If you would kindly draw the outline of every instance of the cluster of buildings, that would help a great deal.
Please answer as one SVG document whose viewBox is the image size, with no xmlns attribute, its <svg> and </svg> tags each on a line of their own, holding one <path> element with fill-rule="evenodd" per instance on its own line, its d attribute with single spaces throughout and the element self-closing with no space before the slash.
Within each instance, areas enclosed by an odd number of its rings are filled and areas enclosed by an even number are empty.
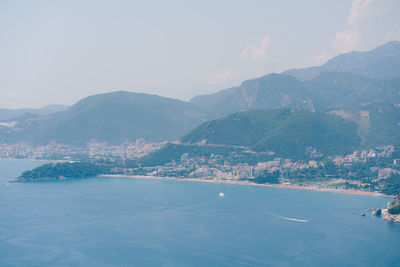
<svg viewBox="0 0 400 267">
<path fill-rule="evenodd" d="M 340 170 L 347 168 L 351 170 L 355 163 L 362 162 L 374 173 L 374 177 L 381 179 L 389 177 L 396 173 L 400 173 L 400 159 L 393 158 L 394 146 L 383 146 L 367 150 L 355 151 L 351 154 L 342 156 L 337 156 L 328 160 L 319 160 L 315 159 L 307 160 L 293 161 L 289 159 L 277 158 L 269 161 L 259 162 L 253 166 L 246 163 L 237 163 L 233 164 L 228 161 L 222 155 L 216 155 L 197 157 L 191 157 L 188 153 L 182 154 L 180 161 L 173 161 L 164 165 L 151 167 L 143 167 L 140 174 L 144 174 L 152 176 L 163 176 L 182 177 L 226 180 L 252 179 L 267 174 L 277 174 L 282 182 L 301 173 L 311 173 L 307 171 L 313 171 L 317 172 L 317 169 L 324 169 L 326 164 L 330 161 L 336 166 L 338 174 L 328 174 L 326 171 L 322 172 L 327 178 L 338 179 L 342 177 Z M 135 173 L 135 169 L 129 169 L 127 173 Z M 360 187 L 369 186 L 366 184 L 356 184 Z M 350 183 L 358 183 L 355 180 Z M 381 164 L 385 162 L 388 164 Z"/>
<path fill-rule="evenodd" d="M 212 155 L 209 157 L 191 157 L 186 153 L 182 155 L 179 163 L 173 161 L 162 166 L 150 167 L 144 167 L 143 169 L 147 175 L 158 176 L 181 176 L 193 178 L 215 179 L 226 180 L 253 179 L 266 173 L 275 173 L 279 172 L 280 177 L 284 178 L 291 172 L 303 169 L 314 168 L 318 168 L 322 164 L 314 160 L 294 162 L 289 159 L 276 158 L 272 161 L 260 162 L 254 166 L 244 163 L 231 164 L 219 155 Z"/>
<path fill-rule="evenodd" d="M 354 151 L 352 154 L 350 154 L 342 156 L 336 156 L 333 161 L 334 161 L 336 165 L 343 166 L 350 166 L 357 162 L 362 162 L 375 163 L 377 159 L 382 158 L 389 158 L 391 157 L 393 152 L 394 152 L 394 146 L 390 145 L 386 146 L 377 147 L 374 149 Z M 400 162 L 397 163 L 400 164 Z"/>
<path fill-rule="evenodd" d="M 122 159 L 136 159 L 144 156 L 152 152 L 161 148 L 166 142 L 158 143 L 146 143 L 142 137 L 134 142 L 130 142 L 126 141 L 119 145 L 109 145 L 104 142 L 98 142 L 93 140 L 87 144 L 87 154 L 90 159 L 105 159 L 118 157 Z"/>
<path fill-rule="evenodd" d="M 377 172 L 377 178 L 385 178 L 389 177 L 394 174 L 400 173 L 399 168 L 393 168 L 395 167 L 400 166 L 400 159 L 394 158 L 393 159 L 392 155 L 395 150 L 394 146 L 388 145 L 374 148 L 374 149 L 355 151 L 351 154 L 343 156 L 338 156 L 333 159 L 333 162 L 338 166 L 346 168 L 350 168 L 356 163 L 362 162 L 367 163 L 371 166 L 370 168 L 371 172 Z M 375 166 L 380 159 L 389 159 L 385 161 L 391 164 L 384 164 L 390 166 Z"/>
<path fill-rule="evenodd" d="M 271 174 L 277 175 L 283 180 L 297 174 L 301 171 L 307 171 L 324 167 L 327 161 L 314 159 L 299 161 L 293 161 L 289 159 L 277 158 L 252 165 L 245 163 L 234 163 L 222 155 L 214 155 L 197 157 L 191 156 L 187 153 L 182 154 L 180 160 L 171 162 L 160 166 L 132 168 L 125 167 L 125 160 L 138 159 L 162 147 L 166 143 L 146 143 L 144 139 L 139 139 L 134 142 L 125 142 L 119 145 L 110 145 L 106 143 L 92 140 L 83 148 L 52 142 L 46 145 L 32 146 L 25 143 L 11 144 L 0 144 L 0 158 L 48 159 L 71 160 L 79 160 L 84 159 L 93 160 L 122 159 L 123 165 L 115 168 L 115 173 L 134 174 L 142 174 L 156 176 L 166 176 L 228 180 L 251 179 L 261 176 Z M 394 146 L 383 146 L 372 149 L 355 151 L 351 154 L 331 158 L 332 162 L 339 168 L 350 170 L 355 164 L 361 162 L 366 163 L 372 172 L 377 174 L 376 177 L 380 179 L 389 177 L 400 172 L 400 159 L 393 158 Z M 390 164 L 381 164 L 383 158 L 386 162 L 390 161 Z M 309 153 L 315 155 L 316 152 L 310 149 Z"/>
<path fill-rule="evenodd" d="M 52 142 L 47 145 L 33 146 L 25 143 L 9 144 L 0 144 L 0 158 L 10 159 L 14 158 L 16 159 L 20 158 L 27 159 L 45 159 L 56 158 L 59 156 L 71 157 L 85 153 L 85 149 L 57 143 Z"/>
<path fill-rule="evenodd" d="M 58 159 L 63 160 L 80 159 L 84 158 L 89 159 L 104 159 L 115 158 L 117 157 L 123 159 L 138 158 L 148 154 L 158 149 L 164 145 L 164 143 L 146 143 L 144 139 L 139 139 L 134 142 L 125 142 L 119 145 L 109 145 L 103 142 L 99 142 L 92 140 L 84 147 L 77 147 L 69 145 L 57 143 L 53 141 L 46 145 L 33 146 L 25 143 L 9 144 L 0 144 L 0 158 L 12 159 L 12 158 L 16 159 L 20 158 L 27 159 Z"/>
</svg>

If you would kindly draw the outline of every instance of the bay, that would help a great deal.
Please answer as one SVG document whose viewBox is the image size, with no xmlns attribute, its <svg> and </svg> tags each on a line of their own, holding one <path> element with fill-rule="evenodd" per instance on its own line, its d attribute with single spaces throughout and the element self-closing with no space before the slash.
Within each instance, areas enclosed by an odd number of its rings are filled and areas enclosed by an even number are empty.
<svg viewBox="0 0 400 267">
<path fill-rule="evenodd" d="M 370 208 L 384 207 L 390 199 L 381 197 L 236 185 L 118 178 L 94 178 L 44 182 L 8 183 L 10 179 L 16 177 L 23 171 L 39 165 L 44 162 L 16 160 L 0 160 L 0 266 L 217 266 L 400 266 L 400 225 L 391 224 L 369 214 L 364 217 L 359 215 Z M 220 192 L 224 192 L 224 198 L 219 197 Z"/>
</svg>

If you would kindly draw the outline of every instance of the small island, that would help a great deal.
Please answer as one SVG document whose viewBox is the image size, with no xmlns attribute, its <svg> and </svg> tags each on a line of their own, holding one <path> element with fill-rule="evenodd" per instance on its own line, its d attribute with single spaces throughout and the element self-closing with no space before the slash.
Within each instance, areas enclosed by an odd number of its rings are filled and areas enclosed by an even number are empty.
<svg viewBox="0 0 400 267">
<path fill-rule="evenodd" d="M 95 177 L 101 174 L 107 173 L 110 169 L 107 165 L 103 164 L 98 164 L 90 162 L 64 162 L 60 163 L 51 163 L 42 165 L 32 170 L 25 171 L 17 178 L 13 181 L 21 182 L 28 181 L 60 180 L 65 179 L 80 178 Z"/>
</svg>

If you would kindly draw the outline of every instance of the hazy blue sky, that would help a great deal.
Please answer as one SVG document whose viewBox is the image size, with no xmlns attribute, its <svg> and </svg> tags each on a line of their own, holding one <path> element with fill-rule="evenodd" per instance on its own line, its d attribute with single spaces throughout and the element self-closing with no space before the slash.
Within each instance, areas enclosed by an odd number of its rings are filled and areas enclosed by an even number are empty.
<svg viewBox="0 0 400 267">
<path fill-rule="evenodd" d="M 244 80 L 274 72 L 280 72 L 286 69 L 324 63 L 327 59 L 340 53 L 355 50 L 368 50 L 393 39 L 400 40 L 400 0 L 357 0 L 247 1 L 115 1 L 38 1 L 0 0 L 0 108 L 38 107 L 49 104 L 71 104 L 88 95 L 119 90 L 150 93 L 187 100 L 195 95 L 213 92 L 239 84 Z"/>
</svg>

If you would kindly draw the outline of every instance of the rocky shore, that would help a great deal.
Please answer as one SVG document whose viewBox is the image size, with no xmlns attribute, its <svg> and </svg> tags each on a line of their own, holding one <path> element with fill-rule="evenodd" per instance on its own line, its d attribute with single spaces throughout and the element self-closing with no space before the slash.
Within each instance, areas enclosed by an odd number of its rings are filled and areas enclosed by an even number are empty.
<svg viewBox="0 0 400 267">
<path fill-rule="evenodd" d="M 381 217 L 383 219 L 387 221 L 396 223 L 400 223 L 400 214 L 390 214 L 388 210 L 389 209 L 372 209 L 370 210 L 372 214 L 372 215 Z"/>
<path fill-rule="evenodd" d="M 400 223 L 400 215 L 398 211 L 399 206 L 400 208 L 400 203 L 399 196 L 398 194 L 393 202 L 388 202 L 387 207 L 386 209 L 372 209 L 370 210 L 372 214 L 373 215 L 382 217 L 384 220 L 397 223 Z"/>
<path fill-rule="evenodd" d="M 388 211 L 388 209 L 382 209 L 382 215 L 381 215 L 383 219 L 389 221 L 393 222 L 400 223 L 400 214 L 394 215 L 395 214 L 390 214 Z"/>
</svg>

